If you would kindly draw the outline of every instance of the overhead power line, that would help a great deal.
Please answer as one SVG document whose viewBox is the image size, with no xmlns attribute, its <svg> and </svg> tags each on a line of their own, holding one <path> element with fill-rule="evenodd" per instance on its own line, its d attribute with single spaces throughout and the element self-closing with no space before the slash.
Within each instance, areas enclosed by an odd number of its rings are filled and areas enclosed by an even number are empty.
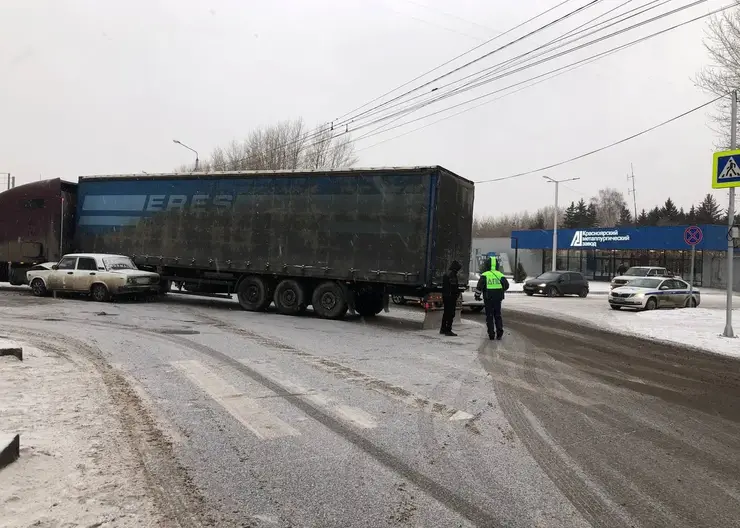
<svg viewBox="0 0 740 528">
<path fill-rule="evenodd" d="M 433 116 L 471 103 L 488 97 L 519 85 L 545 76 L 552 73 L 569 68 L 580 63 L 584 63 L 613 53 L 650 39 L 712 15 L 733 6 L 735 4 L 728 4 L 728 5 L 713 11 L 698 16 L 688 20 L 663 29 L 621 45 L 615 47 L 611 49 L 575 62 L 528 79 L 519 83 L 495 90 L 473 98 L 407 121 L 381 131 L 376 129 L 359 137 L 355 141 L 363 139 L 387 132 Z M 356 127 L 353 131 L 355 131 L 389 119 L 393 117 L 397 117 L 394 121 L 400 119 L 399 115 L 411 113 L 407 110 L 379 118 L 375 120 Z M 508 74 L 503 74 L 490 81 L 508 76 Z M 606 35 L 598 39 L 600 42 L 611 35 Z M 418 106 L 415 110 L 432 103 L 432 102 Z M 516 72 L 522 71 L 526 67 L 520 67 Z M 673 12 L 661 14 L 661 16 L 667 16 Z M 618 31 L 622 32 L 630 28 L 624 28 Z M 345 133 L 341 133 L 333 137 L 339 137 Z M 386 123 L 385 127 L 391 123 Z M 698 0 L 702 2 L 707 0 Z M 563 56 L 564 53 L 558 54 Z"/>
<path fill-rule="evenodd" d="M 375 122 L 394 117 L 402 113 L 410 113 L 429 105 L 489 83 L 566 55 L 593 45 L 621 34 L 675 14 L 681 11 L 708 1 L 709 0 L 697 0 L 692 3 L 685 5 L 673 10 L 636 23 L 632 25 L 607 34 L 541 59 L 522 65 L 515 69 L 507 70 L 492 78 L 487 74 L 439 95 L 433 95 L 428 99 L 398 110 L 381 118 L 377 118 Z M 355 126 L 354 130 L 368 125 Z M 580 37 L 568 43 L 579 40 L 584 37 Z"/>
<path fill-rule="evenodd" d="M 712 104 L 729 94 L 725 93 L 709 101 L 662 122 L 617 141 L 568 159 L 539 168 L 507 176 L 498 178 L 477 181 L 476 184 L 497 182 L 516 178 L 533 174 L 565 165 L 627 142 L 680 119 Z"/>
</svg>

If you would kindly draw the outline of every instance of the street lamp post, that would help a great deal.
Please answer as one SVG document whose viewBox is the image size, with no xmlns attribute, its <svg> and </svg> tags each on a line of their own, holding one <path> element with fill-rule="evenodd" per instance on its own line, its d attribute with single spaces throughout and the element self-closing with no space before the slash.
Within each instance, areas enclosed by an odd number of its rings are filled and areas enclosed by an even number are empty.
<svg viewBox="0 0 740 528">
<path fill-rule="evenodd" d="M 564 182 L 577 180 L 581 179 L 578 177 L 556 180 L 543 174 L 543 178 L 549 182 L 555 184 L 555 197 L 553 219 L 553 232 L 552 255 L 552 271 L 556 271 L 557 265 L 557 240 L 558 218 L 558 200 L 559 184 Z"/>
<path fill-rule="evenodd" d="M 191 151 L 196 155 L 194 172 L 197 172 L 199 167 L 199 159 L 198 152 L 194 149 L 185 144 L 178 140 L 174 139 L 173 138 L 173 142 L 182 146 L 187 149 Z"/>
</svg>

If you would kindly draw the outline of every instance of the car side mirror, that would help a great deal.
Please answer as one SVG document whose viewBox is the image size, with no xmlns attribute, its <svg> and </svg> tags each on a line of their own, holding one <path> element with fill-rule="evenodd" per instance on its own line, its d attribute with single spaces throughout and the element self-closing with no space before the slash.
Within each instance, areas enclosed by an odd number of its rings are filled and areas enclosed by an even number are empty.
<svg viewBox="0 0 740 528">
<path fill-rule="evenodd" d="M 58 269 L 58 265 L 52 265 L 51 269 L 53 270 L 57 270 Z"/>
</svg>

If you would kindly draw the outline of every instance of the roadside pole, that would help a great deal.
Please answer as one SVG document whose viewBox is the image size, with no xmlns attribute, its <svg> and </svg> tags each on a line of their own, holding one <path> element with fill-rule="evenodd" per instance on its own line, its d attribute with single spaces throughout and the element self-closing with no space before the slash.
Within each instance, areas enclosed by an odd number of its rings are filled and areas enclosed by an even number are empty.
<svg viewBox="0 0 740 528">
<path fill-rule="evenodd" d="M 685 229 L 684 236 L 684 240 L 687 245 L 691 246 L 691 258 L 689 284 L 689 295 L 688 299 L 689 307 L 693 307 L 693 285 L 695 274 L 695 261 L 696 245 L 700 243 L 703 239 L 703 233 L 700 227 L 696 226 L 690 226 Z"/>
<path fill-rule="evenodd" d="M 732 322 L 733 289 L 734 245 L 733 230 L 735 211 L 735 186 L 729 188 L 728 223 L 729 230 L 727 237 L 728 241 L 727 258 L 727 281 L 726 322 L 723 334 L 724 337 L 734 337 Z M 737 148 L 736 137 L 737 115 L 737 91 L 731 91 L 731 132 L 730 149 L 733 150 Z"/>
<path fill-rule="evenodd" d="M 558 213 L 559 215 L 558 206 L 558 200 L 559 184 L 563 182 L 579 180 L 579 177 L 557 180 L 543 174 L 543 178 L 549 182 L 555 184 L 555 197 L 553 219 L 553 231 L 552 254 L 552 272 L 557 271 L 557 247 Z"/>
</svg>

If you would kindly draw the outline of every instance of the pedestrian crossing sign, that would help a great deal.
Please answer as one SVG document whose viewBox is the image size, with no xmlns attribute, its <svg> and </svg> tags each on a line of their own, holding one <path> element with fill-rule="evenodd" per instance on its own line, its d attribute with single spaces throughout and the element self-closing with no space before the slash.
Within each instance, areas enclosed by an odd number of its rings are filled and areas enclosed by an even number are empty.
<svg viewBox="0 0 740 528">
<path fill-rule="evenodd" d="M 716 152 L 713 157 L 713 171 L 712 188 L 718 189 L 721 188 L 740 187 L 740 150 L 732 150 L 728 151 Z"/>
</svg>

